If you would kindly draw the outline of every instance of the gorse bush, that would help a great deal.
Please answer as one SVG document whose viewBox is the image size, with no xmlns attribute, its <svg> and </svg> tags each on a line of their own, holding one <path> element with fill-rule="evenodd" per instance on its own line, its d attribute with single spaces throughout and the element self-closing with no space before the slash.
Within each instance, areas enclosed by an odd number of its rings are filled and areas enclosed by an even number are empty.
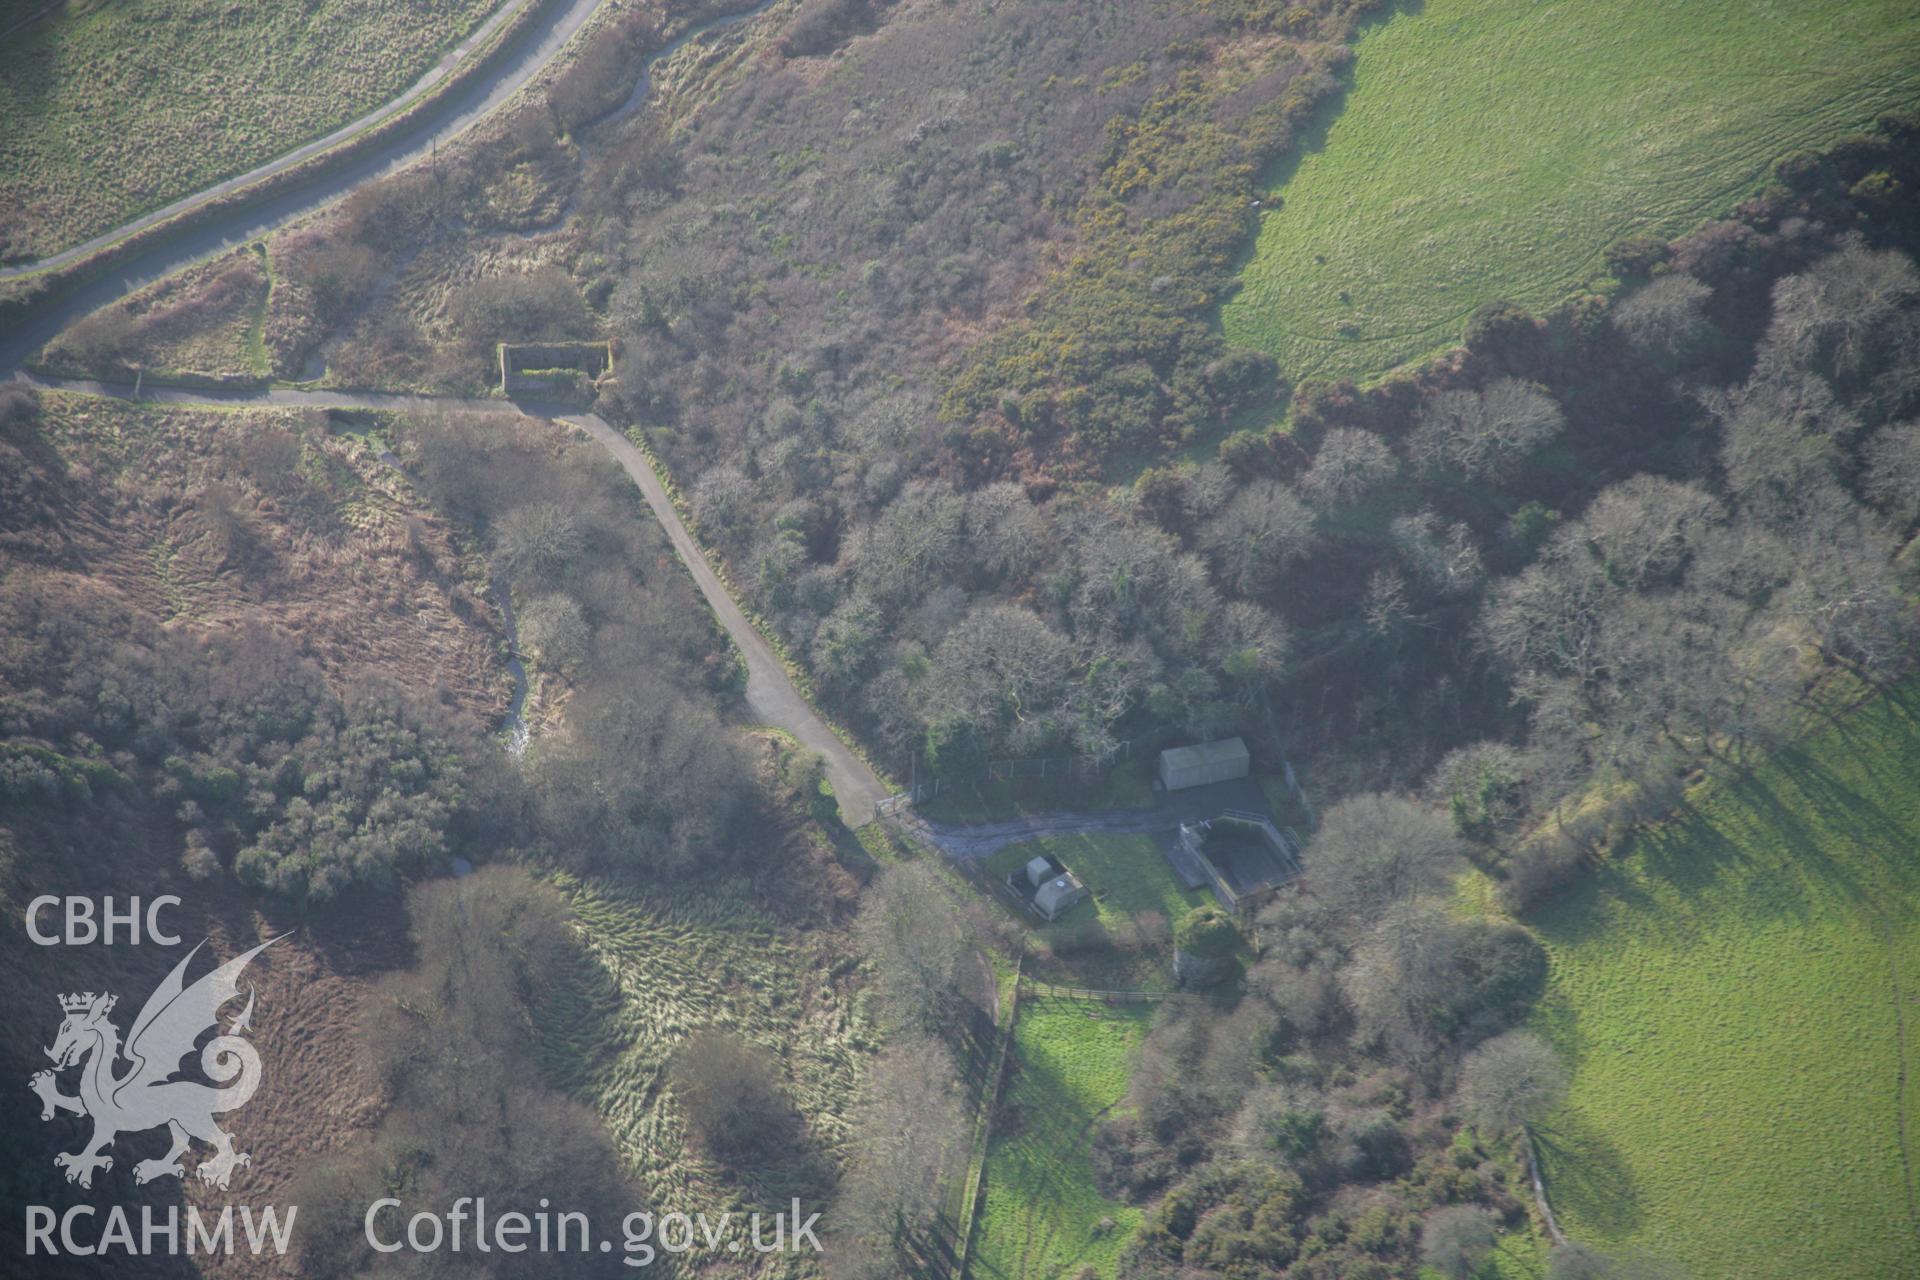
<svg viewBox="0 0 1920 1280">
<path fill-rule="evenodd" d="M 8 624 L 15 637 L 40 647 L 34 666 L 22 669 L 46 694 L 37 714 L 15 728 L 49 742 L 93 742 L 125 760 L 120 769 L 153 802 L 188 815 L 190 839 L 227 866 L 247 882 L 296 899 L 325 902 L 359 891 L 391 892 L 405 877 L 440 870 L 471 816 L 466 806 L 476 757 L 485 751 L 470 723 L 373 680 L 341 700 L 289 641 L 263 626 L 242 627 L 198 637 L 160 630 L 137 616 L 105 607 L 78 612 L 55 591 L 30 587 L 10 592 Z M 78 764 L 34 773 L 90 781 L 100 765 Z M 69 643 L 49 643 L 63 631 Z"/>
</svg>

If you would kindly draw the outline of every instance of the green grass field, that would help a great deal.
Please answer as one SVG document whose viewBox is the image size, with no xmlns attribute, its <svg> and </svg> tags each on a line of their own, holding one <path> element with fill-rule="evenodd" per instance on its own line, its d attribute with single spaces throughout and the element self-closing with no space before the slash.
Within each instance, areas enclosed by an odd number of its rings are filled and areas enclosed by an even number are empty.
<svg viewBox="0 0 1920 1280">
<path fill-rule="evenodd" d="M 40 258 L 318 137 L 404 91 L 452 44 L 470 32 L 501 0 L 301 0 L 252 0 L 244 5 L 214 0 L 73 0 L 0 41 L 0 224 L 0 254 Z M 0 0 L 0 32 L 44 9 L 48 0 Z"/>
<path fill-rule="evenodd" d="M 1232 342 L 1270 351 L 1290 378 L 1376 375 L 1456 343 L 1473 308 L 1500 297 L 1540 310 L 1605 273 L 1602 250 L 1624 234 L 1676 235 L 1725 212 L 1765 180 L 1770 162 L 1787 150 L 1824 144 L 1870 123 L 1880 111 L 1920 103 L 1920 6 L 1909 0 L 1847 0 L 1841 4 L 1698 0 L 1687 4 L 1583 4 L 1506 0 L 1429 0 L 1404 6 L 1360 40 L 1350 91 L 1292 173 L 1281 172 L 1239 294 L 1224 309 L 1223 324 Z"/>
<path fill-rule="evenodd" d="M 1026 842 L 1000 850 L 987 860 L 986 871 L 999 880 L 1034 857 L 1050 853 L 1081 879 L 1091 893 L 1093 902 L 1076 905 L 1054 922 L 1041 924 L 1030 915 L 1025 917 L 1045 940 L 1057 945 L 1070 939 L 1083 940 L 1086 933 L 1104 933 L 1109 939 L 1122 940 L 1131 926 L 1147 913 L 1158 913 L 1169 927 L 1193 908 L 1215 901 L 1208 891 L 1187 891 L 1181 887 L 1154 837 L 1147 835 L 1076 835 Z"/>
<path fill-rule="evenodd" d="M 1567 1053 L 1576 1071 L 1568 1104 L 1542 1128 L 1542 1153 L 1554 1206 L 1573 1237 L 1606 1247 L 1629 1245 L 1676 1257 L 1697 1277 L 1920 1276 L 1920 1218 L 1915 1217 L 1912 1125 L 1920 1116 L 1920 773 L 1920 682 L 1854 712 L 1747 777 L 1707 784 L 1687 810 L 1631 846 L 1535 923 L 1552 956 L 1551 986 L 1535 1020 Z"/>
<path fill-rule="evenodd" d="M 1095 1121 L 1125 1096 L 1134 1051 L 1152 1018 L 1149 1009 L 1117 1009 L 1090 1002 L 1031 1002 L 1022 1009 L 1015 1031 L 1016 1073 L 1002 1101 L 1002 1115 L 989 1148 L 973 1274 L 998 1280 L 1072 1280 L 1090 1265 L 1101 1277 L 1111 1277 L 1121 1249 L 1140 1223 L 1140 1210 L 1101 1195 L 1094 1182 L 1088 1154 Z"/>
</svg>

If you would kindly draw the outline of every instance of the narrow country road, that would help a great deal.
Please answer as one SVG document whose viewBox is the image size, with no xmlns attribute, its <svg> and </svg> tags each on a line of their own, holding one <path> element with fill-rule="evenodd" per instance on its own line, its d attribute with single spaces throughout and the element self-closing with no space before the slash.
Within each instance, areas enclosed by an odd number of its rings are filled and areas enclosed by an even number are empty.
<svg viewBox="0 0 1920 1280">
<path fill-rule="evenodd" d="M 888 786 L 834 731 L 795 686 L 782 661 L 732 597 L 681 518 L 661 480 L 646 459 L 625 436 L 600 417 L 553 406 L 519 405 L 505 400 L 275 389 L 231 392 L 154 387 L 140 399 L 159 404 L 354 409 L 411 413 L 465 412 L 547 418 L 581 430 L 605 448 L 635 483 L 720 623 L 743 656 L 747 671 L 746 704 L 757 721 L 788 732 L 803 745 L 822 754 L 844 824 L 855 828 L 872 819 L 875 803 L 889 795 Z M 123 383 L 45 378 L 26 374 L 21 381 L 34 387 L 132 400 L 132 386 Z"/>
<path fill-rule="evenodd" d="M 25 359 L 59 329 L 95 309 L 204 256 L 248 242 L 414 160 L 458 134 L 510 97 L 551 60 L 605 0 L 549 0 L 547 14 L 520 39 L 511 61 L 496 77 L 453 93 L 425 109 L 420 119 L 366 157 L 345 161 L 252 206 L 244 206 L 138 254 L 106 276 L 54 293 L 35 308 L 24 325 L 0 338 L 0 378 L 15 376 L 32 387 L 135 400 L 131 384 L 83 379 L 50 379 L 24 372 Z M 685 566 L 746 662 L 746 703 L 755 717 L 821 754 L 846 825 L 858 826 L 872 818 L 875 803 L 889 793 L 883 781 L 834 731 L 798 690 L 778 656 L 732 597 L 683 523 L 660 479 L 633 444 L 600 417 L 553 406 L 523 408 L 504 400 L 290 389 L 223 390 L 145 387 L 139 400 L 158 404 L 361 409 L 421 414 L 454 411 L 546 417 L 584 430 L 612 454 L 641 491 Z M 750 18 L 773 2 L 761 0 L 749 7 L 698 25 L 648 57 L 621 115 L 644 100 L 653 64 L 710 31 Z M 191 198 L 187 206 L 276 171 L 273 164 Z M 298 152 L 274 165 L 298 163 Z M 110 240 L 137 228 L 121 228 Z"/>
<path fill-rule="evenodd" d="M 430 93 L 453 72 L 485 46 L 503 26 L 539 0 L 508 0 L 400 95 L 328 133 L 249 170 L 191 194 L 66 249 L 34 261 L 0 268 L 0 279 L 64 266 L 131 235 L 290 169 L 405 111 Z M 520 58 L 503 72 L 501 79 L 516 88 L 549 59 L 598 6 L 600 0 L 586 0 L 569 5 L 555 3 L 534 30 L 522 36 L 533 58 Z"/>
<path fill-rule="evenodd" d="M 22 321 L 0 336 L 0 380 L 21 369 L 33 352 L 73 321 L 196 261 L 241 246 L 336 201 L 354 189 L 429 156 L 510 99 L 554 59 L 606 0 L 523 0 L 546 5 L 527 30 L 514 35 L 499 71 L 431 100 L 383 142 L 362 155 L 317 164 L 312 174 L 291 178 L 284 187 L 238 204 L 135 252 L 103 274 L 60 285 L 34 302 Z M 773 2 L 760 0 L 749 7 L 696 26 L 646 58 L 623 114 L 646 96 L 653 65 L 709 32 L 751 18 Z M 177 202 L 181 210 L 242 190 L 334 144 L 325 140 Z M 40 262 L 0 270 L 0 279 L 46 270 L 90 251 L 91 242 Z M 168 212 L 164 210 L 95 239 L 111 244 Z M 345 129 L 350 133 L 378 123 L 384 108 Z M 399 113 L 418 101 L 404 96 L 388 107 Z M 452 69 L 444 65 L 429 76 L 437 82 Z"/>
<path fill-rule="evenodd" d="M 595 414 L 564 416 L 560 420 L 579 427 L 605 447 L 637 485 L 720 622 L 743 655 L 749 673 L 745 699 L 754 716 L 769 725 L 783 729 L 824 758 L 844 824 L 856 827 L 873 818 L 875 804 L 890 792 L 873 770 L 842 741 L 795 686 L 784 664 L 734 600 L 679 517 L 662 482 L 644 455 L 623 435 Z"/>
</svg>

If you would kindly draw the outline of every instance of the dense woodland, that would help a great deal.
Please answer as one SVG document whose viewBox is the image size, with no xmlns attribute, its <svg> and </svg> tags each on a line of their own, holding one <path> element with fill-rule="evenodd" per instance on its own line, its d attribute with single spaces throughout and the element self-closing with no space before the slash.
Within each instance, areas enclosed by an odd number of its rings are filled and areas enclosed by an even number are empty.
<svg viewBox="0 0 1920 1280">
<path fill-rule="evenodd" d="M 1000 107 L 985 94 L 954 95 L 948 117 L 887 138 L 909 160 L 883 169 L 919 203 L 908 231 L 874 208 L 806 195 L 879 181 L 879 134 L 827 112 L 860 82 L 889 83 L 919 31 L 905 20 L 854 46 L 821 84 L 761 70 L 707 104 L 674 135 L 683 164 L 667 190 L 628 196 L 627 274 L 610 295 L 609 321 L 627 349 L 619 392 L 602 405 L 644 431 L 690 488 L 697 522 L 839 712 L 895 766 L 967 774 L 989 756 L 1104 752 L 1138 735 L 1240 732 L 1306 760 L 1321 794 L 1431 787 L 1477 841 L 1516 831 L 1601 778 L 1624 808 L 1569 811 L 1516 859 L 1512 901 L 1531 902 L 1616 820 L 1664 803 L 1687 761 L 1767 739 L 1820 666 L 1835 662 L 1877 680 L 1901 668 L 1912 627 L 1893 558 L 1913 535 L 1914 219 L 1895 192 L 1920 179 L 1914 121 L 1894 117 L 1824 154 L 1783 157 L 1772 185 L 1729 217 L 1673 243 L 1627 240 L 1609 256 L 1618 284 L 1539 317 L 1491 304 L 1448 356 L 1364 392 L 1346 384 L 1290 387 L 1255 355 L 1210 349 L 1171 316 L 1206 317 L 1228 249 L 1224 196 L 1198 179 L 1253 182 L 1258 169 L 1143 161 L 1157 144 L 1210 138 L 1248 163 L 1283 152 L 1303 105 L 1330 92 L 1343 16 L 1291 10 L 1265 64 L 1225 36 L 1189 66 L 1178 42 L 1108 78 L 1129 85 L 1071 207 L 1081 252 L 1031 279 L 1011 312 L 992 273 L 978 296 L 920 297 L 985 231 L 954 225 L 964 208 L 1012 238 L 1027 200 L 1054 210 L 1066 196 L 1019 180 L 1042 139 L 1012 138 L 1004 170 L 977 155 Z M 769 255 L 729 257 L 749 232 L 661 235 L 687 220 L 751 212 Z M 874 249 L 859 292 L 843 277 L 863 235 Z M 1173 462 L 1170 445 L 1218 439 L 1213 459 Z M 1285 405 L 1287 428 L 1227 430 Z M 788 180 L 778 158 L 809 156 Z"/>
<path fill-rule="evenodd" d="M 523 780 L 429 670 L 424 685 L 347 669 L 328 680 L 300 639 L 267 624 L 180 629 L 115 595 L 88 590 L 61 569 L 80 554 L 41 522 L 83 504 L 36 430 L 38 408 L 32 396 L 10 392 L 5 427 L 14 458 L 10 570 L 3 584 L 8 683 L 5 796 L 53 842 L 77 814 L 176 823 L 191 872 L 224 875 L 315 905 L 393 891 L 402 879 L 445 871 L 452 859 L 523 846 L 574 870 L 700 871 L 723 864 L 751 789 L 723 784 L 745 772 L 743 748 L 722 728 L 712 695 L 737 683 L 733 655 L 651 523 L 641 519 L 619 473 L 584 440 L 563 443 L 545 423 L 432 419 L 403 427 L 402 444 L 435 508 L 451 516 L 497 581 L 519 584 L 526 644 L 549 704 L 572 706 L 567 732 L 532 755 Z M 227 576 L 274 578 L 273 529 L 290 520 L 310 539 L 343 547 L 354 534 L 324 503 L 303 510 L 299 479 L 279 470 L 307 466 L 318 446 L 294 432 L 273 429 L 235 438 L 178 498 L 181 535 Z M 412 556 L 431 555 L 418 528 L 401 523 L 398 538 L 415 540 Z M 456 606 L 477 614 L 487 608 L 463 585 Z M 462 573 L 448 560 L 435 573 Z"/>
<path fill-rule="evenodd" d="M 1403 1274 L 1418 1261 L 1464 1276 L 1529 1198 L 1511 1142 L 1564 1088 L 1565 1068 L 1541 1041 L 1512 1028 L 1540 989 L 1545 959 L 1524 929 L 1459 919 L 1444 894 L 1464 855 L 1495 871 L 1511 908 L 1531 908 L 1633 825 L 1666 812 L 1703 758 L 1739 759 L 1805 724 L 1825 671 L 1876 686 L 1907 670 L 1915 635 L 1913 537 L 1920 524 L 1920 333 L 1913 225 L 1874 193 L 1920 177 L 1914 122 L 1890 118 L 1825 155 L 1785 157 L 1767 194 L 1682 240 L 1617 245 L 1619 288 L 1538 319 L 1499 304 L 1481 310 L 1460 352 L 1366 392 L 1345 385 L 1297 388 L 1288 431 L 1228 436 L 1217 462 L 1149 466 L 1126 489 L 959 477 L 938 450 L 812 577 L 838 604 L 809 616 L 802 596 L 762 596 L 797 642 L 808 634 L 816 672 L 904 750 L 974 766 L 989 752 L 1100 748 L 1144 722 L 1188 732 L 1269 731 L 1269 707 L 1330 805 L 1314 838 L 1312 884 L 1262 916 L 1263 950 L 1236 1005 L 1171 1013 L 1152 1033 L 1124 1115 L 1101 1126 L 1097 1147 L 1105 1188 L 1153 1207 L 1122 1274 L 1337 1277 Z M 942 982 L 917 980 L 938 931 L 870 943 L 887 960 L 881 981 L 926 1018 Z M 769 470 L 745 484 L 723 466 L 699 486 L 706 525 L 749 532 Z M 1673 1275 L 1659 1258 L 1606 1258 L 1575 1244 L 1555 1252 L 1556 1275 Z"/>
</svg>

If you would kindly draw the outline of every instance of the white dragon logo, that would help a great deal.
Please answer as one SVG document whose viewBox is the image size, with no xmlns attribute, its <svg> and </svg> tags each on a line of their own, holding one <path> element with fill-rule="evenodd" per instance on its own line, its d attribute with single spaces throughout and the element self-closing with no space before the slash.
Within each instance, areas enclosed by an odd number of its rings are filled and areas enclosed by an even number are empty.
<svg viewBox="0 0 1920 1280">
<path fill-rule="evenodd" d="M 216 1154 L 197 1165 L 199 1179 L 225 1190 L 235 1168 L 251 1163 L 212 1117 L 239 1109 L 254 1095 L 262 1076 L 259 1054 L 240 1033 L 247 1029 L 255 1001 L 251 985 L 246 1006 L 224 1033 L 211 1039 L 199 1053 L 202 1071 L 223 1088 L 173 1078 L 201 1035 L 217 1026 L 220 1007 L 238 995 L 238 978 L 248 963 L 278 936 L 238 956 L 187 987 L 182 976 L 204 943 L 195 947 L 156 988 L 135 1019 L 123 1050 L 117 1028 L 107 1019 L 118 997 L 90 992 L 60 997 L 65 1017 L 53 1046 L 46 1050 L 56 1067 L 34 1073 L 28 1084 L 43 1102 L 42 1121 L 62 1110 L 92 1117 L 93 1133 L 78 1151 L 54 1156 L 68 1180 L 90 1188 L 95 1171 L 112 1167 L 107 1151 L 118 1135 L 167 1126 L 173 1145 L 164 1157 L 139 1161 L 134 1170 L 136 1183 L 184 1173 L 179 1160 L 193 1138 L 213 1146 Z M 56 1073 L 83 1061 L 77 1097 L 58 1093 Z M 122 1074 L 114 1075 L 114 1066 L 123 1057 L 132 1065 Z"/>
</svg>

